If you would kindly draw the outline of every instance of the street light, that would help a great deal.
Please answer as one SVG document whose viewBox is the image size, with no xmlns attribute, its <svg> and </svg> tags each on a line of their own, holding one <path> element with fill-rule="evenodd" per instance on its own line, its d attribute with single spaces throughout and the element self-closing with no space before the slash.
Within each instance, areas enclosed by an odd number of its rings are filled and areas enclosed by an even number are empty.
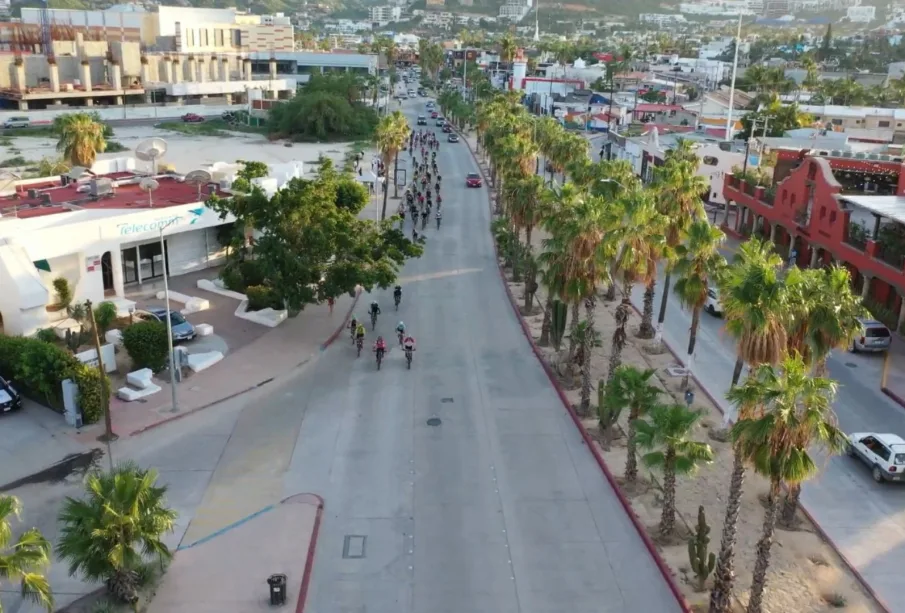
<svg viewBox="0 0 905 613">
<path fill-rule="evenodd" d="M 171 381 L 172 405 L 171 413 L 178 412 L 176 385 L 177 379 L 175 354 L 174 350 L 172 326 L 170 307 L 170 299 L 168 285 L 168 262 L 166 242 L 164 240 L 163 231 L 177 221 L 174 219 L 159 228 L 159 237 L 163 258 L 163 275 L 165 299 L 166 319 Z"/>
</svg>

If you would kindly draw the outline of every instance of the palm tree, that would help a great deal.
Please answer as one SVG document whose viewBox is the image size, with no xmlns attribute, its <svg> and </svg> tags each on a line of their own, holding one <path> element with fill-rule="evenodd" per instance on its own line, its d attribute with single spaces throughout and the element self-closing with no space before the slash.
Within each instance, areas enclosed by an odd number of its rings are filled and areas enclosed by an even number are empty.
<svg viewBox="0 0 905 613">
<path fill-rule="evenodd" d="M 623 298 L 615 313 L 616 327 L 613 334 L 610 354 L 608 380 L 612 377 L 621 363 L 621 354 L 626 341 L 626 327 L 631 307 L 630 298 L 633 285 L 637 282 L 647 283 L 651 277 L 656 275 L 657 259 L 665 247 L 665 233 L 667 221 L 657 210 L 654 196 L 650 190 L 635 188 L 609 207 L 608 240 L 613 243 L 616 256 L 612 262 L 623 285 Z"/>
<path fill-rule="evenodd" d="M 673 533 L 675 526 L 676 507 L 675 498 L 677 475 L 694 474 L 700 463 L 713 461 L 713 451 L 707 443 L 696 441 L 689 438 L 695 426 L 702 416 L 703 412 L 691 410 L 683 404 L 656 404 L 649 409 L 649 421 L 640 418 L 635 422 L 637 444 L 640 448 L 651 450 L 642 457 L 642 461 L 648 468 L 657 468 L 663 472 L 663 504 L 659 528 L 660 537 L 668 537 Z"/>
<path fill-rule="evenodd" d="M 697 220 L 706 218 L 701 197 L 708 190 L 706 180 L 697 173 L 699 161 L 689 141 L 681 138 L 675 148 L 668 153 L 664 166 L 656 170 L 655 188 L 658 196 L 657 202 L 659 212 L 670 220 L 666 234 L 667 255 L 672 255 L 675 250 L 683 241 L 690 225 Z M 665 320 L 667 303 L 671 281 L 672 265 L 672 257 L 666 259 L 666 269 L 656 330 L 652 326 L 654 293 L 656 277 L 649 283 L 645 291 L 642 320 L 639 336 L 643 338 L 649 338 L 655 335 L 659 338 L 662 334 L 662 327 Z"/>
<path fill-rule="evenodd" d="M 518 48 L 515 40 L 511 33 L 507 32 L 498 41 L 500 61 L 508 63 L 511 62 Z"/>
<path fill-rule="evenodd" d="M 536 282 L 536 266 L 533 262 L 533 253 L 532 238 L 533 230 L 538 221 L 539 213 L 543 191 L 543 182 L 541 178 L 532 174 L 526 177 L 519 178 L 509 184 L 509 216 L 516 227 L 525 230 L 525 246 L 527 263 L 524 273 L 525 292 L 524 297 L 524 310 L 526 314 L 530 314 L 534 293 L 533 287 Z"/>
<path fill-rule="evenodd" d="M 698 219 L 689 226 L 685 243 L 676 247 L 676 258 L 675 271 L 678 277 L 675 290 L 683 306 L 691 310 L 692 315 L 687 354 L 685 388 L 693 368 L 695 346 L 701 311 L 707 300 L 709 288 L 716 286 L 726 267 L 725 258 L 720 254 L 719 249 L 723 243 L 725 236 L 721 230 L 713 226 L 705 219 Z"/>
<path fill-rule="evenodd" d="M 381 119 L 375 131 L 375 140 L 385 168 L 383 191 L 383 199 L 381 215 L 381 220 L 386 219 L 386 214 L 388 195 L 390 162 L 394 160 L 394 197 L 398 195 L 395 180 L 396 171 L 398 164 L 398 154 L 403 148 L 408 140 L 410 129 L 407 120 L 401 111 L 397 110 Z"/>
<path fill-rule="evenodd" d="M 730 390 L 727 396 L 732 399 L 758 394 L 766 410 L 762 415 L 741 420 L 733 426 L 732 435 L 736 449 L 753 467 L 756 472 L 769 479 L 770 485 L 767 508 L 765 512 L 761 537 L 756 546 L 756 558 L 746 613 L 761 613 L 777 515 L 781 501 L 780 495 L 783 484 L 799 484 L 813 477 L 819 469 L 808 452 L 815 443 L 835 454 L 844 449 L 846 437 L 837 426 L 831 405 L 836 389 L 836 383 L 823 377 L 813 377 L 810 369 L 799 355 L 785 358 L 779 369 L 767 364 L 761 365 L 743 387 L 755 389 Z"/>
<path fill-rule="evenodd" d="M 93 116 L 87 113 L 80 112 L 67 114 L 57 117 L 54 121 L 54 128 L 58 136 L 57 149 L 73 166 L 80 166 L 90 169 L 99 153 L 103 153 L 106 148 L 106 141 L 104 135 L 105 126 L 96 121 Z"/>
<path fill-rule="evenodd" d="M 50 544 L 37 528 L 28 529 L 13 543 L 10 519 L 19 519 L 20 505 L 19 500 L 12 496 L 2 495 L 0 499 L 0 582 L 20 582 L 22 596 L 49 612 L 54 611 L 54 600 L 49 583 L 42 571 L 48 566 L 51 548 Z M 4 610 L 0 603 L 0 613 Z"/>
<path fill-rule="evenodd" d="M 626 482 L 634 482 L 637 478 L 637 458 L 635 434 L 636 430 L 635 423 L 638 419 L 644 417 L 657 401 L 661 390 L 650 382 L 655 373 L 654 369 L 640 370 L 630 365 L 622 365 L 616 371 L 612 379 L 608 382 L 606 392 L 608 404 L 615 407 L 629 407 L 628 424 L 628 430 L 626 434 L 627 452 L 624 476 Z"/>
<path fill-rule="evenodd" d="M 106 473 L 91 474 L 86 481 L 86 497 L 82 499 L 67 497 L 60 512 L 61 536 L 56 549 L 57 555 L 68 563 L 70 575 L 80 574 L 89 581 L 105 581 L 108 589 L 118 599 L 132 603 L 136 602 L 137 572 L 147 556 L 155 556 L 162 560 L 171 558 L 172 553 L 160 538 L 173 530 L 177 514 L 165 505 L 166 486 L 156 486 L 157 474 L 155 470 L 144 470 L 131 463 L 125 463 Z"/>
</svg>

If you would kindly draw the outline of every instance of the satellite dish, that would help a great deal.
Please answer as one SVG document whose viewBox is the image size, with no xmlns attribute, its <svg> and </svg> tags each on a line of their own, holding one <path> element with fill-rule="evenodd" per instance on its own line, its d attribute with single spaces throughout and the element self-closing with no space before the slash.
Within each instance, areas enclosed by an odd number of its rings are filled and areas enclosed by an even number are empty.
<svg viewBox="0 0 905 613">
<path fill-rule="evenodd" d="M 74 181 L 79 181 L 77 180 L 90 171 L 88 168 L 80 166 L 73 166 L 65 176 Z"/>
<path fill-rule="evenodd" d="M 153 138 L 141 142 L 135 149 L 135 154 L 138 159 L 151 162 L 152 168 L 152 175 L 157 173 L 157 160 L 163 156 L 166 152 L 168 147 L 165 140 L 158 138 Z"/>
<path fill-rule="evenodd" d="M 153 192 L 159 188 L 159 182 L 151 178 L 146 178 L 141 179 L 139 183 L 139 187 L 144 191 L 148 192 L 149 198 L 149 207 L 153 208 Z"/>
<path fill-rule="evenodd" d="M 205 170 L 199 170 L 201 169 L 191 171 L 184 176 L 184 183 L 193 184 L 197 186 L 197 197 L 200 202 L 202 193 L 201 195 L 202 185 L 210 184 L 213 180 L 211 173 Z"/>
</svg>

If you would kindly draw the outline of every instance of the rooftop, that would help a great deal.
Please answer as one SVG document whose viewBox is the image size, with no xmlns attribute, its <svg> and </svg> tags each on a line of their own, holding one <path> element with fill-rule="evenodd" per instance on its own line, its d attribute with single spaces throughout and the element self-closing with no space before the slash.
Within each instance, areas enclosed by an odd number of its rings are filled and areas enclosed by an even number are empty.
<svg viewBox="0 0 905 613">
<path fill-rule="evenodd" d="M 905 197 L 901 196 L 878 196 L 856 195 L 838 195 L 837 199 L 843 202 L 852 204 L 880 216 L 900 223 L 905 224 Z"/>
<path fill-rule="evenodd" d="M 201 186 L 201 197 L 197 196 L 199 185 L 184 182 L 184 177 L 176 174 L 161 174 L 153 177 L 158 186 L 151 195 L 140 187 L 139 183 L 146 175 L 129 171 L 96 176 L 87 174 L 65 186 L 59 178 L 49 178 L 44 181 L 17 185 L 15 193 L 0 198 L 0 217 L 32 218 L 82 210 L 127 210 L 158 209 L 198 202 L 205 199 L 212 193 L 224 195 L 215 185 Z M 97 196 L 91 195 L 92 185 L 96 180 L 106 184 L 108 179 L 112 188 L 110 193 Z"/>
</svg>

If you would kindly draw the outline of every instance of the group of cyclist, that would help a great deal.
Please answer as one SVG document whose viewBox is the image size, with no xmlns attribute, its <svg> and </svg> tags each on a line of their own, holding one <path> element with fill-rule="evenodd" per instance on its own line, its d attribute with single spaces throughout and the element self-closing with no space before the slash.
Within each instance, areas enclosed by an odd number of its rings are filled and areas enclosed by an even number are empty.
<svg viewBox="0 0 905 613">
<path fill-rule="evenodd" d="M 405 323 L 400 320 L 395 329 L 399 343 L 403 348 L 408 367 L 410 368 L 413 354 L 416 348 L 416 342 L 414 337 L 407 333 Z M 353 315 L 350 322 L 350 328 L 353 345 L 357 346 L 359 356 L 360 355 L 366 334 L 364 321 Z M 387 350 L 387 345 L 382 335 L 378 335 L 372 350 L 377 358 L 378 370 Z M 372 331 L 376 329 L 377 318 L 381 311 L 377 300 L 373 300 L 368 308 L 371 321 Z M 401 302 L 402 294 L 402 286 L 396 285 L 394 289 L 394 301 L 397 311 Z"/>
<path fill-rule="evenodd" d="M 413 222 L 412 229 L 413 240 L 417 240 L 418 236 L 417 222 L 420 216 L 422 232 L 425 228 L 433 208 L 435 194 L 437 207 L 435 217 L 438 230 L 442 220 L 442 197 L 440 193 L 442 177 L 439 173 L 436 157 L 439 143 L 433 133 L 420 131 L 417 134 L 413 132 L 410 138 L 417 143 L 427 143 L 421 148 L 422 152 L 420 162 L 413 159 L 413 176 L 412 183 L 406 188 L 405 199 Z M 400 203 L 398 212 L 404 223 L 406 210 L 404 205 Z M 413 148 L 413 158 L 415 153 Z"/>
</svg>

